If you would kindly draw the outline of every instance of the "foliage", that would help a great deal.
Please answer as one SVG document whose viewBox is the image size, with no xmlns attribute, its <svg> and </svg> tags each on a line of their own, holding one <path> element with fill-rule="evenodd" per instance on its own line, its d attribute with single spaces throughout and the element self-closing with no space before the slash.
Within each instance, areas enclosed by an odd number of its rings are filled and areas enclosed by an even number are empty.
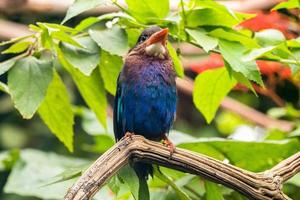
<svg viewBox="0 0 300 200">
<path fill-rule="evenodd" d="M 29 26 L 35 34 L 0 43 L 0 47 L 11 45 L 1 53 L 13 57 L 0 63 L 0 77 L 7 74 L 8 82 L 0 82 L 0 91 L 9 94 L 16 108 L 23 118 L 30 119 L 37 113 L 55 136 L 72 152 L 74 148 L 74 119 L 77 114 L 82 120 L 85 131 L 93 135 L 96 145 L 82 147 L 94 152 L 102 153 L 113 144 L 111 123 L 106 123 L 111 119 L 106 116 L 109 95 L 115 95 L 117 77 L 123 65 L 122 58 L 135 43 L 140 32 L 146 27 L 154 24 L 169 28 L 171 41 L 186 42 L 203 49 L 207 53 L 217 52 L 222 55 L 225 67 L 200 73 L 196 78 L 193 98 L 195 106 L 204 116 L 208 124 L 212 121 L 222 100 L 238 82 L 254 91 L 252 84 L 264 85 L 256 60 L 269 60 L 283 63 L 291 67 L 295 75 L 299 70 L 299 39 L 287 39 L 279 30 L 269 29 L 254 33 L 235 27 L 253 15 L 234 12 L 213 1 L 190 0 L 189 2 L 180 1 L 178 11 L 170 11 L 169 0 L 158 0 L 144 1 L 126 0 L 127 8 L 120 6 L 117 1 L 110 2 L 120 8 L 121 12 L 105 14 L 97 17 L 86 18 L 73 28 L 63 24 L 83 12 L 100 5 L 105 5 L 108 1 L 100 0 L 76 0 L 70 8 L 61 24 L 39 22 Z M 0 171 L 11 170 L 4 192 L 47 199 L 61 199 L 66 190 L 90 161 L 65 157 L 33 150 L 22 150 L 19 157 L 17 153 L 0 153 Z M 285 158 L 300 150 L 300 145 L 297 139 L 284 136 L 282 141 L 268 141 L 267 137 L 260 141 L 245 142 L 225 139 L 198 139 L 185 134 L 177 133 L 172 139 L 180 147 L 208 155 L 220 160 L 224 160 L 242 168 L 254 171 L 261 171 L 269 168 Z M 155 178 L 149 180 L 151 199 L 198 199 L 202 197 L 209 199 L 223 199 L 224 195 L 237 198 L 243 198 L 233 191 L 224 191 L 220 186 L 203 179 L 176 171 L 163 168 L 155 170 Z M 135 199 L 139 199 L 137 177 L 128 175 L 133 173 L 130 168 L 126 168 L 97 194 L 108 199 L 130 199 L 130 191 Z M 72 79 L 82 98 L 93 113 L 77 107 L 68 92 L 69 87 L 64 80 L 65 76 Z M 180 59 L 180 52 L 175 50 L 169 42 L 168 49 L 173 60 L 178 77 L 184 77 L 184 71 Z M 278 5 L 273 9 L 292 8 L 299 7 L 298 0 L 289 0 Z M 273 110 L 273 115 L 284 117 L 291 113 L 288 107 L 279 111 Z M 192 191 L 191 187 L 198 187 L 203 185 L 202 190 Z M 91 132 L 86 130 L 91 124 L 96 125 Z M 297 132 L 290 136 L 297 137 Z M 290 184 L 299 185 L 299 183 L 291 182 Z"/>
</svg>

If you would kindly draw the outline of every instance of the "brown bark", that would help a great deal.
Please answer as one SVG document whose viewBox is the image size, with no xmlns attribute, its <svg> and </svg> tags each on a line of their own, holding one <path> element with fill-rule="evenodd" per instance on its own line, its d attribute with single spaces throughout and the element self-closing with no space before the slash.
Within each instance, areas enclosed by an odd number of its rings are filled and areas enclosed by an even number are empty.
<svg viewBox="0 0 300 200">
<path fill-rule="evenodd" d="M 90 167 L 68 191 L 64 200 L 72 200 L 91 199 L 95 194 L 113 175 L 117 173 L 120 168 L 131 162 L 141 161 L 168 167 L 193 174 L 198 175 L 231 188 L 243 194 L 251 199 L 264 200 L 285 200 L 290 199 L 281 191 L 283 182 L 295 175 L 300 171 L 300 152 L 283 161 L 271 169 L 260 173 L 254 173 L 214 159 L 201 154 L 197 154 L 190 151 L 177 148 L 171 158 L 169 149 L 160 143 L 148 140 L 141 136 L 133 135 L 132 138 L 128 137 L 120 141 L 100 157 Z"/>
</svg>

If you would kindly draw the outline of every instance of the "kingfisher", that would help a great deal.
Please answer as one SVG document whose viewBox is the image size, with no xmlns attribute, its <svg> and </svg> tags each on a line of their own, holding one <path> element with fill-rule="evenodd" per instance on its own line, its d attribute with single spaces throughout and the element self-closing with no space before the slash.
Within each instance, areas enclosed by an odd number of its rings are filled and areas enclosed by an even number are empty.
<svg viewBox="0 0 300 200">
<path fill-rule="evenodd" d="M 173 144 L 167 137 L 175 118 L 177 98 L 176 81 L 175 83 L 176 74 L 174 70 L 173 63 L 166 46 L 169 32 L 167 28 L 162 29 L 157 26 L 151 26 L 143 31 L 139 37 L 136 44 L 128 53 L 125 59 L 123 68 L 119 75 L 117 82 L 117 88 L 114 105 L 114 134 L 117 141 L 124 137 L 134 134 L 141 135 L 148 139 L 156 141 L 163 141 L 164 144 L 169 147 L 171 155 L 175 148 Z M 153 169 L 151 165 L 145 163 L 137 162 L 132 165 L 140 181 L 140 192 L 141 190 L 141 185 L 145 185 L 149 175 L 153 175 Z"/>
</svg>

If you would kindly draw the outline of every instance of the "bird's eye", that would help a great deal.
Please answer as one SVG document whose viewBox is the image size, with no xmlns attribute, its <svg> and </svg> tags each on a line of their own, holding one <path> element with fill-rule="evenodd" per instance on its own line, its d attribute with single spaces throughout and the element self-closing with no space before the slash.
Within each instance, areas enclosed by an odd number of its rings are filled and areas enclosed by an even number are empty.
<svg viewBox="0 0 300 200">
<path fill-rule="evenodd" d="M 141 37 L 140 35 L 139 42 L 140 43 L 141 43 L 147 40 L 147 36 L 146 35 L 142 35 Z"/>
</svg>

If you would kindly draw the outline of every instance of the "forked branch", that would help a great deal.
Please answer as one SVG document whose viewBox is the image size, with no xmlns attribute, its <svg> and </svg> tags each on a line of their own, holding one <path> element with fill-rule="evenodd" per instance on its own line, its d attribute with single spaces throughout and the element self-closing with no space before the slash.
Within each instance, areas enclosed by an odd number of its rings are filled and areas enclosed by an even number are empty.
<svg viewBox="0 0 300 200">
<path fill-rule="evenodd" d="M 231 188 L 243 194 L 251 199 L 268 200 L 272 199 L 281 200 L 291 199 L 281 191 L 283 182 L 299 172 L 300 170 L 300 152 L 289 158 L 283 161 L 271 169 L 261 173 L 253 173 L 200 154 L 195 153 L 190 151 L 177 148 L 174 154 L 170 157 L 169 149 L 160 143 L 148 140 L 141 136 L 135 135 L 130 138 L 126 138 L 120 141 L 100 157 L 90 167 L 68 191 L 64 200 L 86 200 L 91 199 L 100 188 L 121 168 L 130 162 L 142 161 L 163 166 L 201 176 Z"/>
</svg>

